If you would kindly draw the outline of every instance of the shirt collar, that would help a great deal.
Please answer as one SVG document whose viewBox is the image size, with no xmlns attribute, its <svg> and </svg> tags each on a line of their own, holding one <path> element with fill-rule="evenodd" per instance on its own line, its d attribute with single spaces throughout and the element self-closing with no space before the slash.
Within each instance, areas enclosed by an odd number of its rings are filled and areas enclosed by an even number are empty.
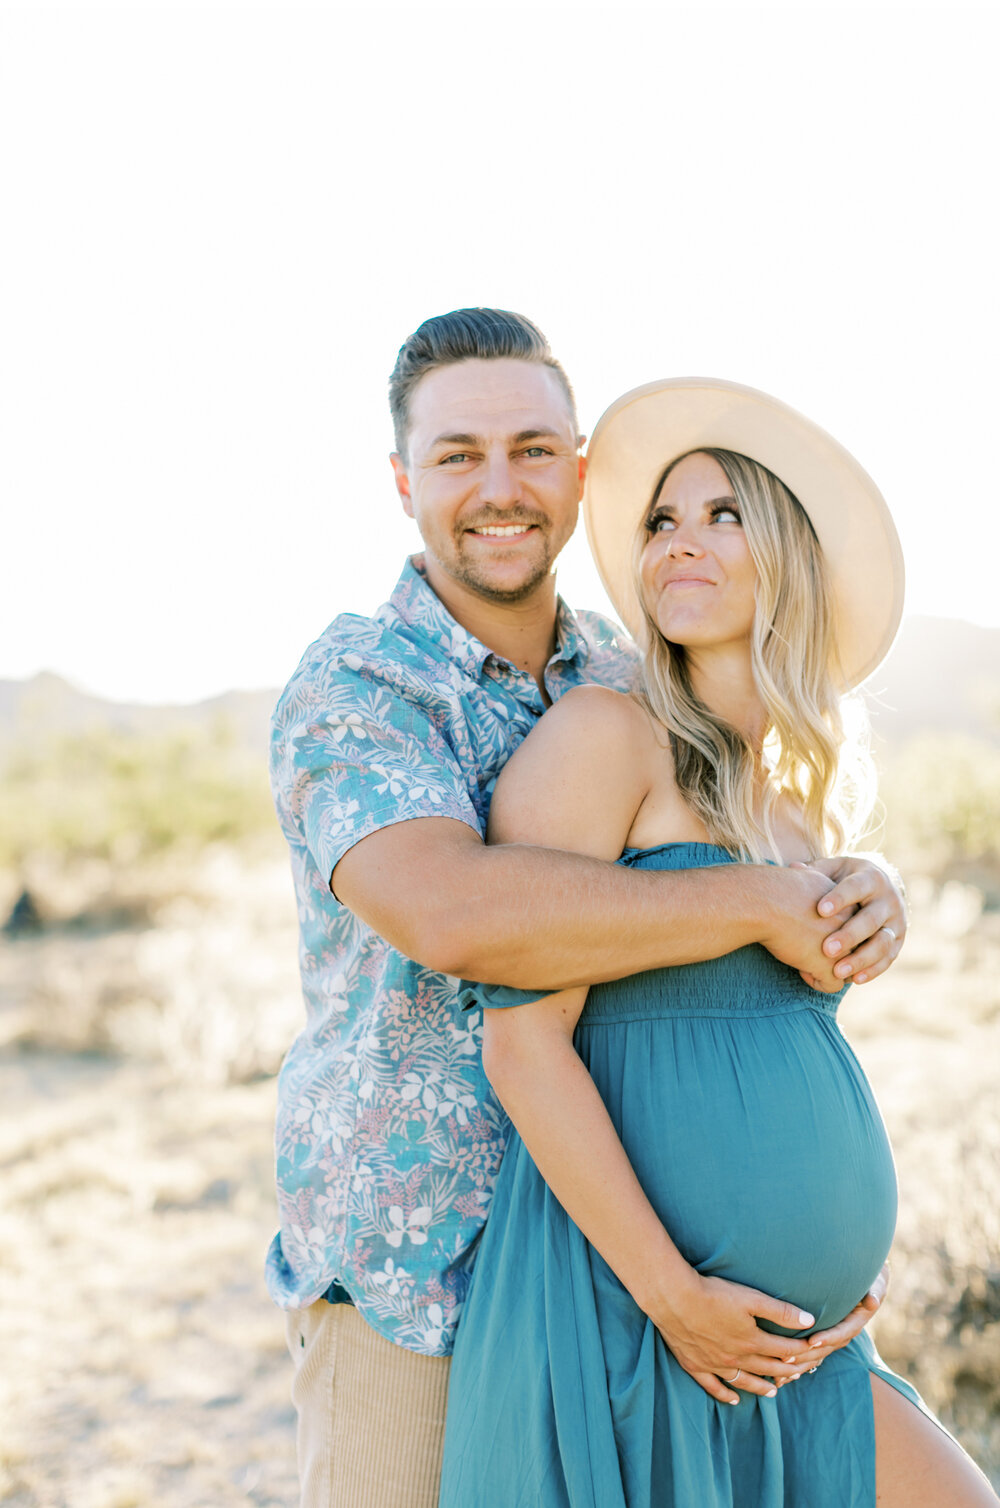
<svg viewBox="0 0 1000 1508">
<path fill-rule="evenodd" d="M 454 619 L 428 583 L 422 553 L 408 558 L 389 602 L 403 622 L 445 650 L 451 658 L 464 669 L 478 674 L 487 660 L 493 658 L 496 663 L 506 663 Z M 576 615 L 560 597 L 557 601 L 556 634 L 556 649 L 549 663 L 575 661 L 582 667 L 589 657 L 590 648 Z"/>
<path fill-rule="evenodd" d="M 590 645 L 576 615 L 560 596 L 557 600 L 557 617 L 556 624 L 557 636 L 556 649 L 551 662 L 560 661 L 569 663 L 575 661 L 579 667 L 586 665 L 590 655 Z"/>
</svg>

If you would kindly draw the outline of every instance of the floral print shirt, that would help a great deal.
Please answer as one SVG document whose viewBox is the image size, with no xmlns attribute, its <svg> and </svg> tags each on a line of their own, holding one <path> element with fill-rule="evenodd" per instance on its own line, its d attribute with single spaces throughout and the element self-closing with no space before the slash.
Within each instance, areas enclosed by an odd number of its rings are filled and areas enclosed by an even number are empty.
<svg viewBox="0 0 1000 1508">
<path fill-rule="evenodd" d="M 271 782 L 280 823 L 289 844 L 300 926 L 300 961 L 307 1020 L 283 1064 L 278 1087 L 276 1166 L 281 1227 L 268 1253 L 267 1276 L 271 1296 L 284 1308 L 306 1307 L 337 1284 L 374 1328 L 395 1343 L 431 1355 L 448 1354 L 469 1276 L 471 1245 L 485 1220 L 507 1124 L 480 1065 L 481 1010 L 462 1012 L 456 979 L 429 970 L 401 955 L 336 900 L 328 884 L 342 854 L 368 834 L 402 820 L 434 816 L 461 820 L 483 835 L 495 777 L 545 708 L 534 678 L 490 651 L 452 618 L 425 580 L 422 556 L 409 560 L 391 597 L 371 618 L 342 615 L 309 647 L 279 700 L 272 723 Z M 625 689 L 634 673 L 634 649 L 620 628 L 593 613 L 574 614 L 559 601 L 556 651 L 544 673 L 551 700 L 583 681 Z"/>
</svg>

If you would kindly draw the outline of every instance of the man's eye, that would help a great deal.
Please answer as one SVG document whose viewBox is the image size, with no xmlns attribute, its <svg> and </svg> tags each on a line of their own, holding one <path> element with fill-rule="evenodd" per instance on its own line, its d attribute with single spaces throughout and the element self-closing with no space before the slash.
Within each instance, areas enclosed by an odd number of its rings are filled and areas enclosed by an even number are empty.
<svg viewBox="0 0 1000 1508">
<path fill-rule="evenodd" d="M 455 453 L 442 458 L 441 464 L 456 464 L 466 462 L 469 458 L 468 453 Z"/>
<path fill-rule="evenodd" d="M 527 447 L 524 453 L 527 457 L 533 458 L 545 456 L 549 453 L 544 447 L 538 446 Z"/>
</svg>

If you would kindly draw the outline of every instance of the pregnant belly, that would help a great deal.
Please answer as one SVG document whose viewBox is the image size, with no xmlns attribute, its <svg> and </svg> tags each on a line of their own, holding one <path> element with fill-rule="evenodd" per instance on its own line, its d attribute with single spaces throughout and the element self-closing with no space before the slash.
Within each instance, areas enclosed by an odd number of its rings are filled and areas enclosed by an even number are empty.
<svg viewBox="0 0 1000 1508">
<path fill-rule="evenodd" d="M 584 1031 L 577 1042 L 616 1124 L 642 1186 L 685 1258 L 702 1273 L 747 1284 L 809 1310 L 823 1329 L 845 1317 L 868 1289 L 889 1251 L 897 1212 L 895 1175 L 887 1135 L 867 1081 L 832 1019 L 809 1010 L 781 1016 L 750 1018 L 674 1018 Z"/>
</svg>

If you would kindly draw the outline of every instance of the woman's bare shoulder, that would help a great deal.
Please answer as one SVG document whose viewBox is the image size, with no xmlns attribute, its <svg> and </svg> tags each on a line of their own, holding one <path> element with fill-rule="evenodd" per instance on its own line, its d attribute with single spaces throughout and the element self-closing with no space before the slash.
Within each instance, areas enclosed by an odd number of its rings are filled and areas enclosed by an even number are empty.
<svg viewBox="0 0 1000 1508">
<path fill-rule="evenodd" d="M 561 734 L 590 732 L 604 740 L 655 741 L 652 723 L 648 715 L 631 694 L 594 684 L 571 687 L 546 713 L 539 726 L 549 725 L 554 731 L 557 727 Z"/>
<path fill-rule="evenodd" d="M 648 792 L 655 748 L 647 720 L 635 702 L 624 694 L 598 686 L 585 686 L 569 690 L 552 706 L 513 755 L 499 778 L 491 808 L 489 829 L 491 841 L 533 841 L 617 858 L 635 814 Z"/>
</svg>

